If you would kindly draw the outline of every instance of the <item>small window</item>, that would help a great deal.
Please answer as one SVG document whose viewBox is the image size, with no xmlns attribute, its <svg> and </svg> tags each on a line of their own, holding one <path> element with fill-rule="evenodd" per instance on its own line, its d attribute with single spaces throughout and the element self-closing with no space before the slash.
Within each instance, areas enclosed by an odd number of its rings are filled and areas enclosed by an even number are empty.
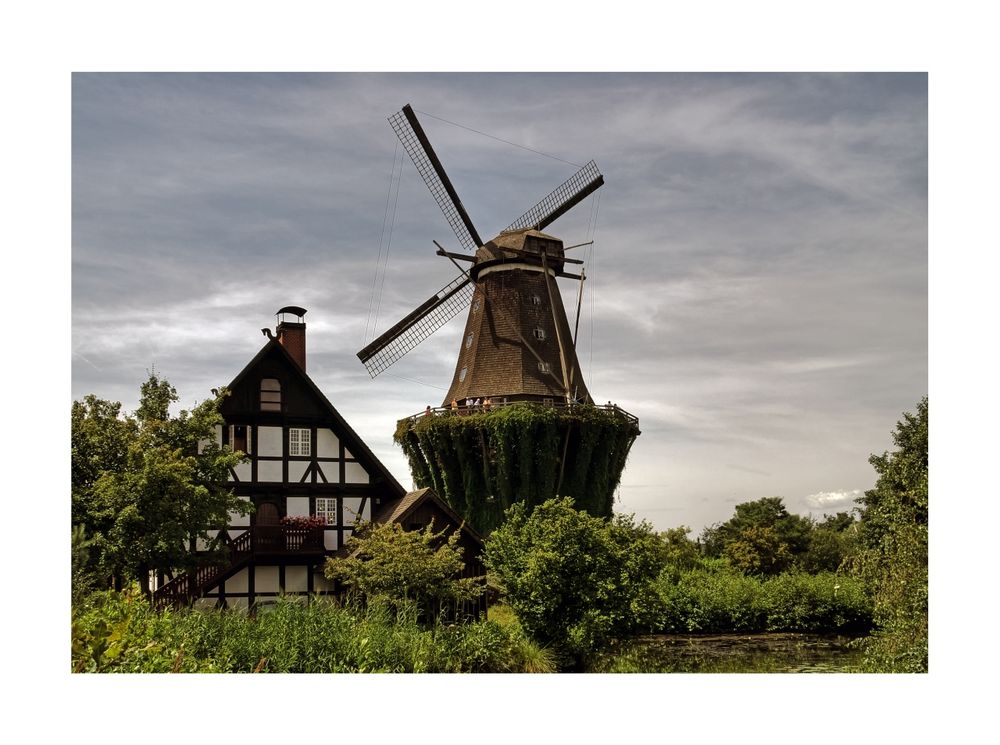
<svg viewBox="0 0 1000 745">
<path fill-rule="evenodd" d="M 470 348 L 472 344 L 474 336 L 474 334 L 473 333 L 469 333 L 467 337 L 465 345 L 466 349 Z"/>
<path fill-rule="evenodd" d="M 538 370 L 543 373 L 547 373 L 551 372 L 551 364 L 547 362 L 538 362 Z"/>
<path fill-rule="evenodd" d="M 533 333 L 534 337 L 539 340 L 545 340 L 546 336 L 544 329 L 540 328 L 534 328 Z"/>
<path fill-rule="evenodd" d="M 229 430 L 229 443 L 233 451 L 240 451 L 247 454 L 251 454 L 250 436 L 249 438 L 250 427 L 246 425 L 230 425 Z"/>
<path fill-rule="evenodd" d="M 281 389 L 280 382 L 276 379 L 267 378 L 261 380 L 260 389 L 260 407 L 261 411 L 281 411 Z"/>
<path fill-rule="evenodd" d="M 531 305 L 537 306 L 541 306 L 541 297 L 536 294 L 530 296 Z"/>
<path fill-rule="evenodd" d="M 337 500 L 333 498 L 316 498 L 315 516 L 324 519 L 326 525 L 337 525 Z"/>
<path fill-rule="evenodd" d="M 552 406 L 553 404 L 553 398 L 551 398 L 545 397 L 547 398 L 543 398 L 543 405 L 548 406 Z"/>
<path fill-rule="evenodd" d="M 460 382 L 464 382 L 467 372 L 467 367 L 463 367 L 460 371 L 459 376 L 459 380 Z"/>
<path fill-rule="evenodd" d="M 481 300 L 478 298 L 476 298 L 473 303 L 473 309 L 472 307 L 473 312 L 477 312 L 480 310 L 481 306 Z"/>
<path fill-rule="evenodd" d="M 307 429 L 289 429 L 289 445 L 288 454 L 291 456 L 307 456 L 311 455 L 311 430 Z"/>
</svg>

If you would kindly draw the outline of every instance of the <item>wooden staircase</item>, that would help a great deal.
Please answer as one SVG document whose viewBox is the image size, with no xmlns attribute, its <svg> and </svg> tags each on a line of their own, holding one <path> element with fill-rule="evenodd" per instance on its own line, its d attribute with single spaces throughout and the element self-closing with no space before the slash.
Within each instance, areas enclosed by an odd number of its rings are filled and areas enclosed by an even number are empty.
<svg viewBox="0 0 1000 745">
<path fill-rule="evenodd" d="M 169 607 L 182 607 L 188 605 L 201 596 L 214 585 L 250 563 L 253 556 L 253 530 L 247 530 L 229 544 L 229 559 L 226 563 L 201 566 L 177 576 L 157 589 L 153 594 L 152 599 L 154 607 L 159 610 Z"/>
<path fill-rule="evenodd" d="M 154 607 L 160 609 L 186 606 L 202 596 L 210 589 L 228 578 L 247 565 L 256 557 L 265 561 L 292 555 L 321 561 L 325 555 L 323 527 L 306 527 L 282 525 L 257 525 L 246 530 L 228 545 L 228 559 L 225 563 L 204 565 L 179 575 L 157 589 L 152 596 Z"/>
</svg>

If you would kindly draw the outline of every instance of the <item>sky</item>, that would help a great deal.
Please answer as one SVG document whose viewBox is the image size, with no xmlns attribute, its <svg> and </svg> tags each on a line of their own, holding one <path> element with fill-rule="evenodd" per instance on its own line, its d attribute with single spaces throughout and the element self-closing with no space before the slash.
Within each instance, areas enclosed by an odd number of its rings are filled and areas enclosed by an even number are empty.
<svg viewBox="0 0 1000 745">
<path fill-rule="evenodd" d="M 483 239 L 495 234 L 591 158 L 605 175 L 605 186 L 546 230 L 570 244 L 595 241 L 575 254 L 587 261 L 578 353 L 593 398 L 613 401 L 638 417 L 642 433 L 633 446 L 614 507 L 666 529 L 685 524 L 694 532 L 731 517 L 735 503 L 780 495 L 790 511 L 815 516 L 849 509 L 876 477 L 867 457 L 893 447 L 890 434 L 903 411 L 911 411 L 928 389 L 928 77 L 921 73 L 683 73 L 193 74 L 74 73 L 72 80 L 72 398 L 92 393 L 135 409 L 140 384 L 152 369 L 175 385 L 185 407 L 231 381 L 266 341 L 259 329 L 274 326 L 276 309 L 294 304 L 307 308 L 308 374 L 402 484 L 412 485 L 403 455 L 391 441 L 395 420 L 441 402 L 454 370 L 465 314 L 458 317 L 373 381 L 354 355 L 365 343 L 454 278 L 456 269 L 434 253 L 433 239 L 456 251 L 457 242 L 385 119 L 407 103 L 412 105 Z M 571 279 L 559 282 L 572 321 L 578 287 Z"/>
</svg>

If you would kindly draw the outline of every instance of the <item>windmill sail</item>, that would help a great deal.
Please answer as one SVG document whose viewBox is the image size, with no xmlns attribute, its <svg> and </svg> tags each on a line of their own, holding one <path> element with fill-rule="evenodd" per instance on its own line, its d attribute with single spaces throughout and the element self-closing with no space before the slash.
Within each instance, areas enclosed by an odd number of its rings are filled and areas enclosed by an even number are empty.
<svg viewBox="0 0 1000 745">
<path fill-rule="evenodd" d="M 542 230 L 603 185 L 605 180 L 592 159 L 573 175 L 506 228 L 504 232 L 528 228 Z"/>
<path fill-rule="evenodd" d="M 467 250 L 474 251 L 483 243 L 480 238 L 446 173 L 409 104 L 388 119 L 390 124 L 452 228 L 461 245 Z"/>
<path fill-rule="evenodd" d="M 473 285 L 467 275 L 460 275 L 434 295 L 356 354 L 373 378 L 386 369 L 468 306 L 473 293 Z"/>
</svg>

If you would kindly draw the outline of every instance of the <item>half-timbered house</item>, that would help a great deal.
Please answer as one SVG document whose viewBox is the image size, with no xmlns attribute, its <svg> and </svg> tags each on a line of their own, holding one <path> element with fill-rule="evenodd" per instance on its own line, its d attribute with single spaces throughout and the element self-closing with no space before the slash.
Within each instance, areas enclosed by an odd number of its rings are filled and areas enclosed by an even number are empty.
<svg viewBox="0 0 1000 745">
<path fill-rule="evenodd" d="M 228 563 L 205 566 L 174 578 L 158 577 L 156 596 L 161 605 L 189 603 L 245 608 L 272 601 L 282 594 L 328 594 L 334 587 L 323 575 L 324 561 L 344 547 L 358 520 L 386 519 L 384 507 L 406 503 L 406 492 L 306 373 L 306 328 L 303 307 L 287 306 L 278 311 L 277 330 L 261 329 L 269 340 L 229 385 L 221 410 L 226 424 L 217 427 L 216 440 L 246 454 L 246 459 L 230 471 L 230 484 L 237 496 L 253 505 L 250 515 L 231 514 L 228 527 L 209 531 L 210 538 L 222 538 L 228 552 Z M 193 549 L 204 550 L 206 546 L 200 539 Z M 478 562 L 478 551 L 466 561 Z"/>
</svg>

